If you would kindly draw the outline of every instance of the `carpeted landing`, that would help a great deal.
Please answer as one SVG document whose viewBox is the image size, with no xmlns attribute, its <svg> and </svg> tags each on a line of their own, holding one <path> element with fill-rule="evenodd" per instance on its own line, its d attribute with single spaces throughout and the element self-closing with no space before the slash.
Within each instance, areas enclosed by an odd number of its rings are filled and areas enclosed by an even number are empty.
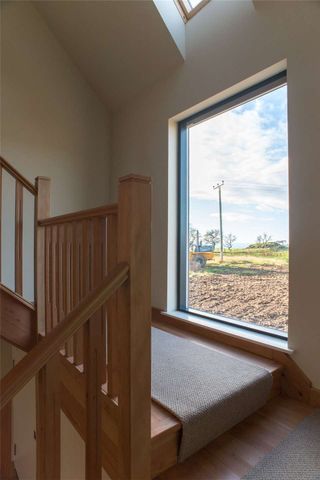
<svg viewBox="0 0 320 480">
<path fill-rule="evenodd" d="M 182 436 L 179 453 L 179 462 L 184 460 L 264 405 L 268 399 L 272 384 L 272 375 L 265 369 L 242 360 L 230 356 L 160 330 L 153 327 L 152 332 L 152 398 L 176 416 L 182 424 Z"/>
<path fill-rule="evenodd" d="M 258 463 L 242 480 L 320 480 L 320 410 L 317 411 L 305 419 L 271 452 Z"/>
</svg>

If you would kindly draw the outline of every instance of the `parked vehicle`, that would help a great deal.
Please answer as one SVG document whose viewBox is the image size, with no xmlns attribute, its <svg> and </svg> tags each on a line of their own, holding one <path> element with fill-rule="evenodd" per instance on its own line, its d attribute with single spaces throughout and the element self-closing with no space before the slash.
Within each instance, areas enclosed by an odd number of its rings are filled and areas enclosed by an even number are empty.
<svg viewBox="0 0 320 480">
<path fill-rule="evenodd" d="M 201 268 L 205 267 L 208 260 L 212 260 L 214 257 L 214 253 L 212 250 L 212 246 L 210 245 L 201 245 L 197 246 L 193 246 L 194 250 L 189 251 L 189 260 L 197 266 Z"/>
</svg>

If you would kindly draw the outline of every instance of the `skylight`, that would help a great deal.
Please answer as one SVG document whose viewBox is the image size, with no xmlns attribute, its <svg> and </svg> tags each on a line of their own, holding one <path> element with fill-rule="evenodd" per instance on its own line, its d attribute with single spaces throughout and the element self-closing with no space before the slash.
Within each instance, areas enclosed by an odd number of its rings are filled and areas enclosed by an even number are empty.
<svg viewBox="0 0 320 480">
<path fill-rule="evenodd" d="M 200 9 L 204 7 L 210 0 L 175 0 L 175 2 L 185 22 L 186 22 L 191 18 L 197 13 L 198 13 Z"/>
</svg>

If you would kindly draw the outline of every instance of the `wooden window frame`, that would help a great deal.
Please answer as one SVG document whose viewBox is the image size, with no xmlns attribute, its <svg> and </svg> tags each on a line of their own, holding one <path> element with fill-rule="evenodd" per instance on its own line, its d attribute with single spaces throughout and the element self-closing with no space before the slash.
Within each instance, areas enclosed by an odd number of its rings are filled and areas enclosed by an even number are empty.
<svg viewBox="0 0 320 480">
<path fill-rule="evenodd" d="M 210 0 L 203 0 L 195 7 L 188 12 L 188 11 L 185 6 L 184 1 L 185 0 L 174 0 L 175 3 L 185 23 L 198 13 L 202 8 L 210 2 Z"/>
</svg>

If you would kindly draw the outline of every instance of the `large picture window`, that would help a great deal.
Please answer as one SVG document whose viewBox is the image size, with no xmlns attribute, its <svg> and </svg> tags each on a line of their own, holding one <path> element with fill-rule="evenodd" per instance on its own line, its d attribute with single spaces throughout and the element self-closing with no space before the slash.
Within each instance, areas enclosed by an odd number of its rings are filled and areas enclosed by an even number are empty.
<svg viewBox="0 0 320 480">
<path fill-rule="evenodd" d="M 180 167 L 180 273 L 179 304 L 180 310 L 196 313 L 224 322 L 232 322 L 243 327 L 266 331 L 272 335 L 286 336 L 288 324 L 288 285 L 289 263 L 288 207 L 287 86 L 284 72 L 187 119 L 179 123 Z"/>
</svg>

